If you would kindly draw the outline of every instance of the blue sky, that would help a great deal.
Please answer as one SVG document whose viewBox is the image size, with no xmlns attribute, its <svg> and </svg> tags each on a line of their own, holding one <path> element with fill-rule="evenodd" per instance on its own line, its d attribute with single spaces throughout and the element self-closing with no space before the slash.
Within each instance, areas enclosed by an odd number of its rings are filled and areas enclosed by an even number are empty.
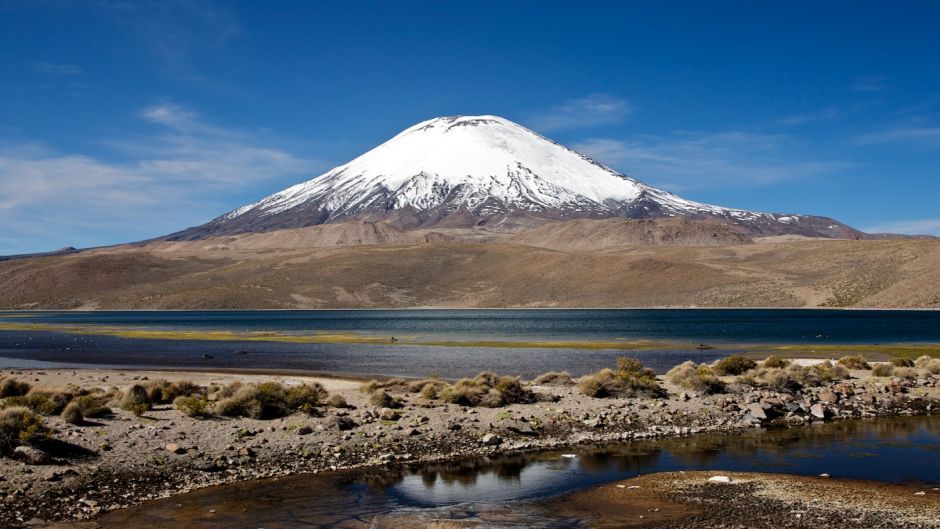
<svg viewBox="0 0 940 529">
<path fill-rule="evenodd" d="M 749 209 L 829 215 L 866 230 L 940 234 L 940 3 L 932 2 L 430 2 L 330 2 L 94 1 L 8 0 L 0 4 L 0 255 L 140 240 L 195 225 L 351 159 L 416 122 L 439 115 L 496 114 L 512 119 L 632 176 L 696 200 Z"/>
</svg>

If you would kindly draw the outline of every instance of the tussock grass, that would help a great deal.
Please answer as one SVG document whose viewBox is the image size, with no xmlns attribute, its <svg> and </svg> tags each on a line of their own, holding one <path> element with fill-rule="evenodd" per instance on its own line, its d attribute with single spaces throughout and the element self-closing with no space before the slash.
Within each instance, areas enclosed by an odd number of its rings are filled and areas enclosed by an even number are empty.
<svg viewBox="0 0 940 529">
<path fill-rule="evenodd" d="M 21 444 L 33 442 L 44 438 L 48 433 L 41 418 L 33 411 L 24 407 L 14 406 L 0 410 L 0 455 L 9 455 L 15 447 Z"/>
<path fill-rule="evenodd" d="M 932 375 L 940 375 L 940 359 L 924 355 L 915 360 L 915 366 L 919 369 L 921 369 Z"/>
<path fill-rule="evenodd" d="M 21 381 L 11 377 L 0 377 L 0 398 L 13 397 L 26 395 L 30 391 L 31 387 L 29 383 Z"/>
<path fill-rule="evenodd" d="M 180 396 L 175 399 L 173 403 L 176 408 L 189 417 L 202 418 L 208 418 L 215 415 L 214 411 L 210 402 L 199 396 Z"/>
<path fill-rule="evenodd" d="M 870 370 L 871 368 L 867 361 L 860 355 L 853 355 L 851 356 L 844 356 L 837 361 L 837 363 L 851 370 Z"/>
<path fill-rule="evenodd" d="M 756 384 L 778 392 L 792 393 L 808 387 L 818 387 L 826 383 L 849 378 L 850 374 L 845 366 L 827 361 L 811 366 L 803 366 L 792 364 L 784 368 L 760 368 L 752 379 Z"/>
<path fill-rule="evenodd" d="M 895 367 L 916 367 L 913 359 L 902 357 L 895 357 L 890 360 L 891 365 Z"/>
<path fill-rule="evenodd" d="M 734 376 L 741 375 L 752 369 L 757 368 L 757 363 L 749 358 L 737 355 L 733 355 L 716 361 L 712 366 L 715 375 L 722 376 Z"/>
<path fill-rule="evenodd" d="M 190 381 L 179 381 L 171 383 L 163 379 L 150 382 L 145 386 L 149 399 L 152 404 L 166 404 L 174 402 L 176 398 L 183 396 L 205 395 L 207 391 L 204 387 L 198 385 Z"/>
<path fill-rule="evenodd" d="M 892 364 L 877 364 L 872 367 L 871 372 L 872 377 L 889 377 L 893 375 L 895 369 Z"/>
<path fill-rule="evenodd" d="M 659 383 L 653 370 L 643 366 L 639 360 L 632 358 L 619 358 L 616 370 L 606 368 L 592 374 L 580 378 L 578 384 L 581 392 L 586 395 L 597 398 L 618 397 L 634 397 L 638 396 L 661 397 L 665 395 L 665 391 Z"/>
<path fill-rule="evenodd" d="M 139 384 L 134 384 L 122 395 L 119 404 L 120 408 L 131 412 L 138 416 L 142 415 L 147 411 L 151 409 L 152 405 L 149 394 L 146 388 Z"/>
<path fill-rule="evenodd" d="M 562 372 L 547 372 L 540 375 L 533 380 L 533 383 L 537 385 L 552 386 L 570 386 L 575 384 L 570 373 L 566 371 Z"/>
<path fill-rule="evenodd" d="M 79 425 L 84 424 L 84 418 L 80 406 L 73 400 L 62 410 L 61 417 L 65 423 L 75 425 Z"/>
<path fill-rule="evenodd" d="M 775 355 L 771 355 L 766 358 L 762 363 L 762 367 L 767 368 L 783 368 L 788 366 L 792 363 L 788 360 Z"/>
<path fill-rule="evenodd" d="M 724 382 L 718 378 L 713 368 L 705 364 L 697 364 L 690 360 L 674 367 L 666 374 L 666 378 L 672 383 L 682 388 L 701 393 L 708 394 L 722 393 L 726 387 Z"/>
<path fill-rule="evenodd" d="M 24 395 L 15 396 L 5 398 L 2 403 L 2 407 L 25 407 L 38 414 L 49 416 L 60 414 L 65 407 L 72 399 L 73 395 L 67 390 L 52 388 L 37 388 L 33 387 Z"/>
<path fill-rule="evenodd" d="M 213 409 L 217 414 L 230 417 L 246 417 L 265 420 L 287 416 L 294 412 L 315 413 L 318 407 L 322 406 L 329 394 L 320 384 L 306 384 L 298 386 L 285 386 L 278 382 L 265 382 L 258 384 L 240 384 L 236 387 L 225 386 L 217 392 L 222 396 L 215 404 Z"/>
<path fill-rule="evenodd" d="M 532 403 L 538 400 L 537 396 L 523 384 L 520 377 L 498 375 L 488 372 L 484 372 L 471 379 L 465 378 L 451 384 L 435 385 L 428 389 L 429 385 L 422 388 L 422 394 L 428 398 L 436 398 L 444 402 L 468 406 L 499 407 L 511 404 L 522 403 Z"/>
</svg>

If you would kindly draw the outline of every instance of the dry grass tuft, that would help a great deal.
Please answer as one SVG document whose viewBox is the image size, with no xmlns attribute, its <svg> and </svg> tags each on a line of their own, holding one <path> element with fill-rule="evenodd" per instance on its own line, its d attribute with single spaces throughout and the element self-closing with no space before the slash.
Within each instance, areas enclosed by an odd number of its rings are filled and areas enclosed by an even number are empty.
<svg viewBox="0 0 940 529">
<path fill-rule="evenodd" d="M 698 365 L 694 362 L 690 360 L 674 367 L 666 374 L 667 379 L 672 383 L 682 388 L 697 392 L 708 394 L 720 393 L 724 391 L 726 386 L 716 375 L 713 369 L 709 366 L 705 364 Z"/>
<path fill-rule="evenodd" d="M 590 375 L 586 375 L 579 380 L 579 388 L 583 394 L 596 398 L 619 397 L 634 397 L 638 396 L 657 397 L 665 396 L 665 391 L 659 383 L 653 370 L 643 366 L 639 360 L 632 358 L 619 358 L 616 371 L 606 368 Z"/>
</svg>

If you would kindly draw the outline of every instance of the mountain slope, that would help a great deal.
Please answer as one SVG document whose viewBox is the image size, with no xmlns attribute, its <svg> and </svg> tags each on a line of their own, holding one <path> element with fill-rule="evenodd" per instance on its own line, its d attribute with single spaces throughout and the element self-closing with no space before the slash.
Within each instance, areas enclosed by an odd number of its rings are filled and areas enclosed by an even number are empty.
<svg viewBox="0 0 940 529">
<path fill-rule="evenodd" d="M 363 155 L 316 178 L 294 186 L 226 214 L 206 224 L 167 236 L 168 240 L 187 240 L 249 232 L 262 232 L 355 220 L 382 221 L 404 229 L 440 227 L 463 228 L 485 225 L 490 230 L 513 231 L 550 220 L 588 218 L 647 218 L 680 217 L 717 220 L 751 235 L 793 234 L 837 238 L 861 238 L 862 233 L 828 218 L 764 213 L 718 207 L 687 200 L 623 175 L 508 120 L 495 116 L 457 116 L 432 119 L 415 125 Z"/>
</svg>

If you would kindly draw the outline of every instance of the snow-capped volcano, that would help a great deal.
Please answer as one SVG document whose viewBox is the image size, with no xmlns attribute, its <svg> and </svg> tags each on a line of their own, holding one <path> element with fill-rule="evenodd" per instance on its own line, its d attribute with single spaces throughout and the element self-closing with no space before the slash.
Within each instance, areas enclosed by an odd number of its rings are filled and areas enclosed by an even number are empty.
<svg viewBox="0 0 940 529">
<path fill-rule="evenodd" d="M 346 164 L 222 216 L 205 225 L 170 236 L 179 239 L 255 231 L 265 231 L 352 220 L 385 221 L 403 228 L 484 226 L 507 230 L 545 220 L 569 218 L 642 218 L 676 216 L 723 219 L 749 233 L 789 233 L 833 237 L 853 236 L 854 230 L 832 220 L 795 215 L 779 215 L 724 208 L 690 201 L 630 178 L 504 118 L 488 115 L 440 117 L 417 124 Z"/>
</svg>

